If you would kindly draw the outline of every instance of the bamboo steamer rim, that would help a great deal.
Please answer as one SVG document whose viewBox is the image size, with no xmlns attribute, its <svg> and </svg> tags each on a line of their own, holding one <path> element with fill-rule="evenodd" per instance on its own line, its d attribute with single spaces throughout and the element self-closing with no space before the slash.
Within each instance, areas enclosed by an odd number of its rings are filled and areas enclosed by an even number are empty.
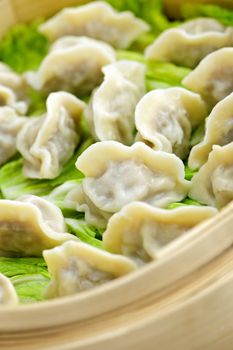
<svg viewBox="0 0 233 350">
<path fill-rule="evenodd" d="M 189 234 L 176 241 L 172 248 L 164 251 L 164 258 L 159 261 L 151 263 L 131 274 L 94 289 L 81 294 L 27 305 L 22 305 L 15 307 L 6 306 L 2 308 L 0 315 L 0 330 L 7 332 L 29 330 L 59 326 L 74 322 L 79 322 L 111 312 L 119 308 L 123 308 L 153 295 L 156 300 L 156 295 L 161 298 L 167 293 L 166 289 L 183 281 L 185 287 L 184 279 L 197 271 L 207 264 L 211 264 L 213 260 L 226 251 L 233 244 L 233 233 L 231 229 L 233 222 L 233 202 L 221 212 L 209 220 L 199 225 L 188 233 Z M 62 318 L 56 317 L 57 314 L 62 315 Z M 35 318 L 32 317 L 33 314 L 38 316 Z M 155 284 L 150 282 L 155 280 Z"/>
<path fill-rule="evenodd" d="M 226 333 L 220 328 L 221 322 L 230 317 L 231 321 L 226 328 L 232 333 L 233 312 L 227 312 L 226 301 L 233 311 L 233 303 L 230 297 L 233 292 L 233 251 L 231 247 L 233 243 L 233 202 L 215 217 L 201 224 L 179 240 L 166 251 L 162 260 L 150 264 L 131 274 L 87 292 L 81 294 L 33 304 L 14 307 L 2 307 L 0 314 L 0 349 L 19 349 L 28 350 L 39 349 L 48 350 L 89 349 L 102 350 L 109 349 L 109 343 L 112 349 L 131 349 L 127 344 L 134 344 L 133 350 L 141 350 L 146 343 L 148 350 L 154 350 L 154 344 L 149 341 L 154 340 L 160 344 L 159 350 L 170 350 L 173 343 L 172 350 L 195 349 L 206 342 L 205 338 L 193 339 L 191 344 L 177 338 L 177 334 L 184 334 L 187 328 L 184 322 L 189 319 L 190 313 L 200 312 L 203 304 L 208 312 L 203 313 L 203 326 L 205 331 L 204 322 L 211 322 L 215 330 L 208 337 L 213 345 L 210 350 L 220 350 L 214 346 L 219 344 L 219 339 Z M 88 1 L 68 0 L 54 1 L 0 0 L 0 37 L 15 23 L 29 21 L 39 16 L 48 16 L 65 6 L 83 3 Z M 181 0 L 172 1 L 166 0 L 164 5 L 169 6 L 171 12 L 178 8 Z M 200 327 L 195 323 L 189 326 L 195 336 L 200 332 Z M 223 341 L 224 346 L 221 350 L 232 350 L 232 337 L 230 342 Z M 212 307 L 218 305 L 216 313 L 218 317 L 218 322 L 213 323 Z M 77 334 L 77 329 L 82 329 L 84 335 Z M 223 2 L 232 6 L 231 0 Z M 178 333 L 171 330 L 176 325 Z M 167 339 L 167 333 L 174 342 Z M 133 339 L 139 340 L 137 345 Z M 201 320 L 197 315 L 195 320 Z M 127 325 L 127 316 L 129 321 Z"/>
</svg>

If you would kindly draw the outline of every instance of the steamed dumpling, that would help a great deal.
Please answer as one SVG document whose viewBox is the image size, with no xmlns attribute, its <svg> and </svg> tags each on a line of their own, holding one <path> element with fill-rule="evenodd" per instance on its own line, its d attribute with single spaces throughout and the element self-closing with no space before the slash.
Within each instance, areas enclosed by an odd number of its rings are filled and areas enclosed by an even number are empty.
<svg viewBox="0 0 233 350">
<path fill-rule="evenodd" d="M 155 152 L 143 143 L 138 142 L 129 147 L 114 141 L 103 141 L 90 146 L 78 159 L 76 163 L 77 168 L 85 175 L 82 185 L 85 196 L 102 212 L 112 214 L 118 211 L 127 204 L 133 201 L 143 201 L 158 207 L 165 207 L 170 203 L 182 200 L 186 195 L 189 188 L 189 182 L 184 179 L 184 166 L 180 159 L 174 155 L 163 152 Z M 88 204 L 84 202 L 85 198 L 80 190 L 80 196 L 76 192 L 77 210 L 81 208 L 86 212 Z M 100 222 L 96 219 L 96 226 Z"/>
<path fill-rule="evenodd" d="M 102 42 L 84 37 L 80 37 L 68 36 L 60 39 L 54 43 L 49 53 L 42 62 L 39 69 L 36 73 L 31 72 L 26 74 L 26 78 L 29 84 L 36 90 L 42 90 L 46 93 L 54 91 L 62 90 L 71 92 L 79 96 L 84 96 L 89 94 L 96 86 L 100 84 L 103 78 L 102 67 L 115 61 L 115 52 L 111 46 Z"/>
<path fill-rule="evenodd" d="M 229 144 L 222 147 L 214 145 L 212 151 L 209 155 L 207 162 L 202 166 L 197 174 L 193 177 L 190 191 L 189 196 L 194 199 L 202 203 L 221 208 L 223 207 L 233 200 L 233 142 L 229 143 Z"/>
<path fill-rule="evenodd" d="M 206 129 L 204 139 L 202 142 L 193 147 L 189 156 L 188 164 L 191 169 L 195 169 L 199 168 L 207 161 L 209 153 L 211 152 L 213 145 L 218 145 L 223 146 L 229 143 L 233 142 L 233 92 L 230 95 L 218 103 L 214 108 L 208 118 L 206 122 Z"/>
<path fill-rule="evenodd" d="M 204 18 L 199 18 L 192 20 L 185 23 L 176 28 L 165 30 L 145 51 L 146 58 L 156 60 L 172 62 L 178 65 L 182 65 L 193 68 L 206 56 L 210 53 L 224 47 L 231 46 L 233 45 L 233 29 L 230 27 L 225 27 L 216 20 Z"/>
<path fill-rule="evenodd" d="M 183 159 L 187 156 L 189 149 L 189 144 L 192 128 L 198 125 L 206 117 L 207 113 L 205 104 L 199 95 L 183 88 L 176 87 L 172 88 L 155 90 L 148 93 L 141 99 L 136 108 L 135 115 L 136 128 L 138 132 L 137 140 L 142 140 L 146 143 L 152 146 L 153 149 L 168 152 L 172 152 Z"/>
<path fill-rule="evenodd" d="M 66 232 L 66 227 L 64 219 L 60 209 L 46 200 L 32 195 L 25 195 L 15 201 L 9 200 L 0 200 L 0 247 L 1 255 L 6 256 L 40 256 L 43 250 L 55 247 L 70 239 L 77 239 L 76 237 Z"/>
<path fill-rule="evenodd" d="M 0 273 L 0 306 L 7 305 L 17 305 L 19 301 L 17 296 L 16 291 L 14 287 L 9 278 Z"/>
<path fill-rule="evenodd" d="M 233 48 L 224 48 L 210 54 L 202 60 L 198 66 L 190 73 L 184 78 L 182 82 L 184 86 L 200 94 L 211 107 L 212 107 L 227 96 L 233 91 Z"/>
<path fill-rule="evenodd" d="M 90 102 L 85 114 L 93 135 L 96 140 L 100 141 L 113 140 L 121 142 L 125 144 L 131 144 L 133 141 L 133 132 L 135 127 L 134 114 L 136 105 L 145 92 L 145 72 L 146 68 L 143 64 L 131 61 L 119 61 L 103 68 L 103 72 L 105 77 L 103 83 L 94 91 Z"/>
<path fill-rule="evenodd" d="M 70 241 L 59 247 L 49 250 L 44 251 L 43 255 L 48 266 L 52 279 L 47 291 L 47 297 L 59 297 L 73 294 L 81 292 L 103 284 L 116 278 L 127 274 L 136 269 L 136 265 L 129 259 L 119 255 L 115 255 L 104 251 L 81 242 Z"/>
<path fill-rule="evenodd" d="M 95 205 L 85 192 L 83 186 L 84 185 L 80 182 L 68 191 L 66 197 L 65 195 L 64 203 L 66 207 L 85 213 L 85 221 L 92 225 L 101 228 L 105 228 L 108 221 L 112 214 L 107 212 L 107 211 L 102 210 Z"/>
<path fill-rule="evenodd" d="M 152 260 L 159 258 L 164 247 L 174 240 L 182 235 L 199 223 L 211 217 L 217 213 L 216 208 L 206 207 L 190 206 L 182 207 L 171 210 L 166 210 L 153 207 L 145 203 L 134 202 L 124 207 L 121 211 L 113 215 L 109 221 L 106 230 L 103 235 L 103 242 L 105 249 L 113 253 L 121 254 L 130 258 L 136 263 L 140 265 Z"/>
<path fill-rule="evenodd" d="M 26 90 L 26 83 L 23 77 L 12 71 L 10 67 L 9 67 L 4 63 L 0 62 L 0 85 L 7 87 L 10 89 L 15 93 L 19 100 L 25 98 Z"/>
<path fill-rule="evenodd" d="M 26 177 L 33 178 L 45 178 L 49 179 L 57 177 L 60 173 L 64 164 L 72 157 L 74 151 L 80 140 L 79 130 L 81 117 L 82 112 L 85 106 L 84 102 L 69 93 L 63 92 L 51 93 L 47 100 L 47 114 L 43 116 L 39 117 L 30 118 L 20 132 L 17 139 L 17 148 L 24 158 L 24 166 L 23 170 Z"/>
<path fill-rule="evenodd" d="M 19 75 L 14 72 L 5 64 L 0 62 L 0 106 L 10 106 L 16 109 L 17 112 L 21 114 L 26 114 L 28 107 L 28 101 L 26 97 L 26 83 L 24 79 Z"/>
<path fill-rule="evenodd" d="M 24 114 L 27 110 L 27 105 L 26 103 L 22 101 L 18 101 L 17 98 L 16 94 L 10 88 L 0 85 L 0 108 L 8 106 L 9 107 L 13 108 L 16 112 L 20 114 Z"/>
<path fill-rule="evenodd" d="M 65 8 L 56 15 L 40 26 L 40 31 L 52 41 L 60 37 L 68 35 L 86 36 L 107 42 L 117 48 L 123 49 L 128 47 L 139 35 L 149 30 L 149 26 L 143 21 L 137 18 L 130 12 L 123 12 L 119 13 L 112 8 L 109 4 L 97 0 L 96 2 L 75 8 Z"/>
<path fill-rule="evenodd" d="M 5 163 L 9 159 L 17 152 L 16 145 L 16 139 L 18 134 L 26 122 L 27 118 L 19 116 L 18 115 L 15 110 L 9 107 L 0 107 L 0 165 Z M 1 91 L 1 86 L 0 89 Z"/>
</svg>

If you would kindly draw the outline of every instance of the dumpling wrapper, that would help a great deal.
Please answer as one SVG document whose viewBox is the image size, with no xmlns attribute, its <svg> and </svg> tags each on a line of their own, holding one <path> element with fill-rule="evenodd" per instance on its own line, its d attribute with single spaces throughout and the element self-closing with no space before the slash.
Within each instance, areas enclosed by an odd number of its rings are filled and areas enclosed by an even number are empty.
<svg viewBox="0 0 233 350">
<path fill-rule="evenodd" d="M 40 178 L 49 179 L 57 177 L 60 173 L 64 164 L 72 157 L 74 151 L 80 140 L 80 126 L 81 116 L 85 106 L 85 103 L 69 93 L 63 92 L 51 93 L 47 100 L 47 113 L 45 116 L 30 118 L 18 135 L 17 142 L 17 148 L 24 158 L 24 164 L 23 171 L 25 176 L 29 178 Z"/>
<path fill-rule="evenodd" d="M 145 203 L 138 202 L 134 202 L 127 205 L 119 212 L 113 215 L 109 221 L 106 230 L 103 235 L 103 240 L 104 248 L 112 253 L 121 254 L 130 258 L 138 265 L 141 265 L 152 260 L 155 260 L 160 258 L 164 248 L 170 243 L 198 224 L 214 215 L 218 212 L 215 208 L 209 207 L 188 206 L 178 208 L 171 210 L 161 209 L 153 207 Z"/>
<path fill-rule="evenodd" d="M 5 64 L 0 62 L 0 106 L 8 105 L 16 109 L 17 112 L 21 114 L 25 114 L 28 109 L 29 102 L 26 96 L 27 87 L 26 82 L 23 77 L 14 72 Z"/>
<path fill-rule="evenodd" d="M 233 200 L 233 141 L 231 143 L 222 147 L 220 146 L 214 145 L 212 151 L 209 155 L 207 162 L 202 166 L 197 174 L 193 178 L 191 184 L 191 188 L 189 193 L 189 197 L 194 199 L 202 203 L 221 208 L 225 206 Z"/>
<path fill-rule="evenodd" d="M 9 88 L 5 86 L 1 85 L 0 86 L 0 108 L 5 107 L 10 107 L 14 109 L 15 109 L 16 112 L 22 115 L 26 112 L 28 107 L 25 101 L 18 101 L 17 98 L 16 94 Z"/>
<path fill-rule="evenodd" d="M 119 61 L 103 67 L 104 79 L 103 83 L 93 92 L 91 100 L 85 112 L 86 118 L 95 139 L 98 141 L 114 140 L 129 145 L 133 142 L 133 134 L 135 126 L 135 117 L 134 119 L 135 108 L 138 102 L 145 92 L 145 76 L 146 66 L 140 63 L 131 61 Z"/>
<path fill-rule="evenodd" d="M 206 106 L 204 102 L 198 94 L 189 91 L 183 88 L 175 87 L 174 88 L 160 89 L 149 92 L 141 99 L 137 105 L 135 113 L 135 118 L 136 128 L 138 131 L 137 139 L 142 140 L 146 143 L 152 146 L 153 149 L 168 152 L 173 152 L 182 159 L 186 158 L 189 151 L 192 128 L 195 127 L 203 121 L 207 114 Z"/>
<path fill-rule="evenodd" d="M 59 247 L 49 250 L 44 251 L 43 255 L 48 267 L 52 279 L 46 294 L 49 298 L 69 295 L 81 292 L 103 284 L 116 278 L 134 271 L 137 267 L 130 259 L 119 255 L 115 255 L 81 242 L 70 241 Z"/>
<path fill-rule="evenodd" d="M 227 96 L 233 91 L 233 48 L 223 48 L 206 56 L 195 69 L 191 72 L 183 79 L 182 84 L 186 87 L 200 94 L 207 103 L 212 107 Z"/>
<path fill-rule="evenodd" d="M 148 59 L 170 62 L 172 62 L 178 65 L 182 65 L 193 68 L 206 56 L 212 52 L 225 47 L 233 45 L 233 31 L 232 27 L 225 27 L 216 20 L 215 19 L 197 18 L 187 22 L 175 28 L 164 31 L 150 46 L 146 48 L 145 55 Z"/>
<path fill-rule="evenodd" d="M 64 203 L 66 207 L 77 210 L 79 212 L 84 212 L 85 214 L 85 218 L 86 222 L 90 224 L 99 228 L 105 228 L 108 221 L 112 214 L 98 208 L 86 194 L 84 190 L 82 182 L 78 183 L 80 184 L 77 184 L 67 192 L 67 195 L 65 196 Z"/>
<path fill-rule="evenodd" d="M 76 163 L 76 167 L 85 175 L 82 184 L 84 194 L 98 210 L 104 213 L 112 214 L 118 211 L 124 206 L 133 201 L 143 201 L 159 207 L 164 207 L 173 202 L 182 200 L 186 195 L 189 189 L 190 183 L 184 179 L 184 166 L 181 160 L 173 154 L 153 150 L 141 142 L 138 142 L 129 147 L 114 141 L 102 141 L 91 146 L 79 157 Z M 87 205 L 82 190 L 79 197 L 76 192 L 77 210 Z M 98 226 L 99 222 L 97 218 L 96 225 Z M 84 211 L 87 212 L 86 206 Z M 92 219 L 95 219 L 93 214 Z"/>
<path fill-rule="evenodd" d="M 17 294 L 15 289 L 9 278 L 0 273 L 0 307 L 4 305 L 9 306 L 13 306 L 18 304 L 19 302 Z"/>
<path fill-rule="evenodd" d="M 95 87 L 101 83 L 103 78 L 102 67 L 115 61 L 115 51 L 111 46 L 103 42 L 84 37 L 67 36 L 56 41 L 51 48 L 51 50 L 42 62 L 37 72 L 29 72 L 25 74 L 28 84 L 32 86 L 35 90 L 41 90 L 47 93 L 63 90 L 73 93 L 79 96 L 87 96 Z"/>
<path fill-rule="evenodd" d="M 27 118 L 19 116 L 18 115 L 15 110 L 9 107 L 0 107 L 0 165 L 4 164 L 7 160 L 11 158 L 17 152 L 16 145 L 16 139 L 18 134 L 27 121 Z M 1 91 L 1 86 L 0 89 Z"/>
<path fill-rule="evenodd" d="M 211 152 L 213 145 L 218 145 L 223 146 L 232 142 L 233 142 L 233 93 L 232 93 L 224 99 L 219 102 L 214 108 L 209 116 L 206 121 L 205 132 L 204 140 L 200 143 L 193 147 L 189 155 L 188 164 L 191 169 L 197 169 L 201 166 L 207 161 L 209 153 Z"/>
<path fill-rule="evenodd" d="M 41 256 L 43 250 L 46 249 L 52 248 L 68 240 L 77 240 L 76 236 L 66 233 L 66 227 L 64 218 L 60 209 L 46 200 L 32 195 L 25 195 L 15 201 L 2 199 L 0 202 L 0 246 L 1 256 Z"/>
<path fill-rule="evenodd" d="M 112 8 L 109 4 L 97 0 L 96 2 L 74 8 L 65 8 L 56 15 L 44 23 L 39 28 L 40 32 L 46 36 L 49 40 L 53 41 L 61 37 L 69 35 L 85 36 L 104 41 L 119 49 L 125 49 L 141 34 L 149 30 L 149 25 L 140 19 L 135 17 L 133 13 L 129 12 L 118 12 Z"/>
</svg>

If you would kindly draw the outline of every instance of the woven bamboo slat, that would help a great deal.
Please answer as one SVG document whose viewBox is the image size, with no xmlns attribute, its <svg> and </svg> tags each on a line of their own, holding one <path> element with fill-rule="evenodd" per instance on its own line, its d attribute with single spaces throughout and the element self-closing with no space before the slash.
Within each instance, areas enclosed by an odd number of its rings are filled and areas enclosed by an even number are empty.
<svg viewBox="0 0 233 350">
<path fill-rule="evenodd" d="M 5 350 L 140 350 L 233 350 L 233 217 L 233 202 L 215 217 L 195 228 L 164 251 L 163 259 L 148 265 L 132 274 L 85 293 L 52 301 L 17 307 L 2 307 L 0 313 L 0 349 Z M 15 23 L 29 21 L 37 17 L 48 16 L 63 7 L 85 2 L 76 0 L 47 1 L 11 0 L 13 1 L 0 0 L 0 37 Z M 166 0 L 166 5 L 172 15 L 176 14 L 173 8 L 179 8 L 179 0 Z M 227 0 L 221 3 L 230 5 L 233 1 Z"/>
</svg>

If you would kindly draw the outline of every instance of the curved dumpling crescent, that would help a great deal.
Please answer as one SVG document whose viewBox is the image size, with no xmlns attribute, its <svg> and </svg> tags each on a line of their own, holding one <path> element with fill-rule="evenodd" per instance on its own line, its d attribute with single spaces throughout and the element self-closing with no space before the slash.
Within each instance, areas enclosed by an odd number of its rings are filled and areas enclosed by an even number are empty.
<svg viewBox="0 0 233 350">
<path fill-rule="evenodd" d="M 140 134 L 136 137 L 152 145 L 152 149 L 168 152 L 173 152 L 182 159 L 187 156 L 189 149 L 189 144 L 192 128 L 198 125 L 207 116 L 207 110 L 205 104 L 199 95 L 179 87 L 172 88 L 155 90 L 148 93 L 141 99 L 136 108 L 135 113 L 135 118 L 136 128 Z"/>
<path fill-rule="evenodd" d="M 26 177 L 33 178 L 54 178 L 58 176 L 62 169 L 62 167 L 69 159 L 72 155 L 80 139 L 79 130 L 79 126 L 82 112 L 86 104 L 69 93 L 63 92 L 51 93 L 47 100 L 47 113 L 45 116 L 30 118 L 20 132 L 17 139 L 17 148 L 24 158 L 24 173 Z"/>
<path fill-rule="evenodd" d="M 156 60 L 172 62 L 179 65 L 183 65 L 188 67 L 193 68 L 206 56 L 212 52 L 225 47 L 233 45 L 233 29 L 230 27 L 225 27 L 217 21 L 213 19 L 201 18 L 197 18 L 180 25 L 179 27 L 167 30 L 160 35 L 145 51 L 146 58 Z"/>
<path fill-rule="evenodd" d="M 137 142 L 130 147 L 126 146 L 114 141 L 103 141 L 90 146 L 78 159 L 76 163 L 77 168 L 82 171 L 85 177 L 82 183 L 84 193 L 99 210 L 112 214 L 118 211 L 125 205 L 133 201 L 144 201 L 159 207 L 165 207 L 172 202 L 182 200 L 186 195 L 189 188 L 189 182 L 184 179 L 184 167 L 182 161 L 174 155 L 158 151 L 156 152 L 141 142 Z M 79 206 L 83 204 L 79 202 Z"/>
<path fill-rule="evenodd" d="M 108 221 L 111 216 L 111 213 L 109 213 L 98 208 L 86 194 L 83 188 L 83 186 L 81 182 L 80 183 L 75 185 L 68 193 L 65 197 L 64 202 L 65 206 L 69 208 L 73 208 L 79 212 L 84 212 L 85 214 L 85 220 L 90 224 L 99 228 L 105 228 Z"/>
<path fill-rule="evenodd" d="M 190 191 L 189 196 L 194 199 L 202 203 L 203 203 L 220 208 L 223 207 L 233 200 L 233 141 L 231 143 L 222 147 L 214 145 L 212 151 L 209 155 L 208 161 L 202 166 L 197 174 L 193 177 Z"/>
<path fill-rule="evenodd" d="M 16 145 L 16 139 L 18 134 L 27 121 L 27 118 L 18 116 L 15 110 L 9 107 L 0 107 L 0 165 L 4 163 L 9 159 L 17 152 Z M 1 92 L 1 86 L 0 89 Z"/>
<path fill-rule="evenodd" d="M 123 12 L 119 13 L 112 8 L 109 4 L 97 0 L 96 2 L 75 8 L 65 8 L 55 16 L 40 26 L 40 31 L 52 41 L 60 37 L 68 35 L 86 36 L 107 42 L 117 48 L 123 49 L 128 47 L 139 35 L 149 30 L 149 26 L 143 21 L 137 18 L 130 12 Z"/>
<path fill-rule="evenodd" d="M 0 63 L 0 85 L 2 85 L 14 91 L 19 100 L 25 98 L 26 92 L 26 83 L 23 77 L 14 72 L 5 64 L 1 62 Z"/>
<path fill-rule="evenodd" d="M 52 277 L 51 283 L 48 288 L 47 293 L 48 298 L 69 295 L 87 290 L 133 271 L 138 267 L 129 259 L 119 255 L 115 255 L 81 242 L 70 241 L 59 247 L 49 250 L 44 251 L 43 255 L 48 266 L 48 269 Z"/>
<path fill-rule="evenodd" d="M 195 169 L 199 168 L 207 161 L 209 153 L 211 152 L 213 145 L 218 145 L 223 146 L 232 142 L 233 142 L 233 93 L 232 93 L 217 104 L 214 108 L 206 121 L 206 129 L 204 139 L 202 142 L 193 147 L 189 156 L 188 164 L 191 169 Z"/>
<path fill-rule="evenodd" d="M 30 72 L 25 75 L 28 82 L 35 90 L 42 90 L 47 93 L 54 91 L 62 90 L 71 92 L 75 94 L 84 96 L 89 94 L 95 87 L 101 83 L 103 76 L 101 69 L 103 66 L 115 61 L 115 52 L 111 46 L 105 43 L 90 38 L 69 36 L 59 39 L 53 45 L 49 53 L 42 62 L 39 69 L 36 73 Z"/>
<path fill-rule="evenodd" d="M 26 102 L 22 101 L 18 101 L 17 98 L 16 94 L 9 88 L 0 84 L 0 108 L 5 107 L 7 106 L 12 108 L 15 109 L 16 112 L 20 114 L 25 114 L 25 113 L 27 110 L 27 106 Z"/>
<path fill-rule="evenodd" d="M 24 78 L 14 72 L 5 64 L 0 62 L 0 106 L 5 106 L 7 105 L 15 108 L 18 113 L 23 114 L 27 112 L 29 102 L 26 97 L 26 91 L 27 87 Z"/>
<path fill-rule="evenodd" d="M 0 306 L 5 305 L 17 305 L 19 301 L 17 296 L 16 291 L 14 287 L 9 278 L 0 273 Z"/>
<path fill-rule="evenodd" d="M 200 94 L 208 104 L 212 107 L 221 100 L 230 94 L 233 90 L 233 48 L 224 48 L 210 54 L 202 60 L 198 66 L 190 73 L 184 78 L 182 82 L 184 86 Z"/>
<path fill-rule="evenodd" d="M 113 140 L 121 142 L 125 144 L 131 144 L 133 141 L 133 132 L 135 127 L 134 114 L 136 105 L 145 92 L 145 73 L 146 69 L 144 65 L 140 63 L 131 61 L 119 61 L 117 62 L 103 67 L 104 79 L 103 83 L 93 93 L 90 104 L 86 110 L 85 115 L 96 140 L 100 141 Z"/>
<path fill-rule="evenodd" d="M 66 232 L 66 227 L 64 219 L 60 209 L 46 200 L 32 195 L 25 195 L 15 201 L 9 200 L 0 200 L 0 248 L 1 254 L 8 256 L 40 256 L 43 250 L 57 246 L 70 239 L 76 240 L 76 237 Z"/>
<path fill-rule="evenodd" d="M 134 202 L 124 207 L 121 211 L 113 215 L 109 221 L 106 230 L 103 235 L 103 242 L 105 249 L 113 253 L 121 254 L 130 258 L 136 263 L 140 265 L 154 259 L 158 259 L 165 246 L 204 220 L 209 218 L 217 213 L 216 209 L 211 207 L 191 206 L 182 207 L 171 210 L 161 209 L 153 207 L 145 203 L 138 202 Z"/>
</svg>

